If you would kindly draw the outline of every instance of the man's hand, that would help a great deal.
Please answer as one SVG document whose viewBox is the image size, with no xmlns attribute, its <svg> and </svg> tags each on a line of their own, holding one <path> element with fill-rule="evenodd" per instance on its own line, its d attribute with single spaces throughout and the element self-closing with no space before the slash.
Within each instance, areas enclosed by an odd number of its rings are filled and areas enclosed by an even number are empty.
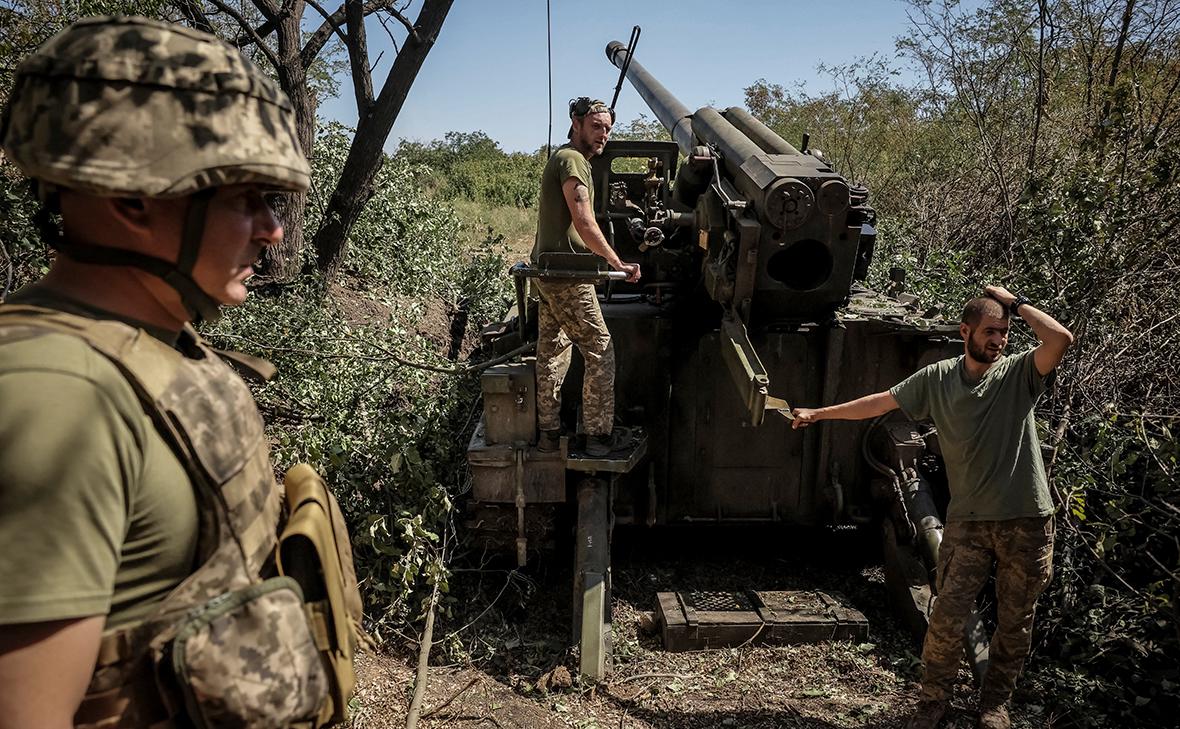
<svg viewBox="0 0 1180 729">
<path fill-rule="evenodd" d="M 793 408 L 792 413 L 793 418 L 792 425 L 792 429 L 797 429 L 806 427 L 819 420 L 818 416 L 818 409 L 800 408 Z"/>
<path fill-rule="evenodd" d="M 794 408 L 793 413 L 792 429 L 802 428 L 823 420 L 862 420 L 876 417 L 898 408 L 898 404 L 890 391 L 882 391 L 847 402 L 815 409 L 805 408 Z"/>
<path fill-rule="evenodd" d="M 1015 300 L 1016 296 L 1005 288 L 1000 286 L 989 285 L 985 287 L 985 294 L 999 302 L 1007 310 Z"/>
<path fill-rule="evenodd" d="M 628 273 L 627 282 L 632 283 L 638 282 L 641 278 L 640 265 L 636 263 L 629 263 L 620 261 L 618 266 L 616 268 L 621 271 Z"/>
</svg>

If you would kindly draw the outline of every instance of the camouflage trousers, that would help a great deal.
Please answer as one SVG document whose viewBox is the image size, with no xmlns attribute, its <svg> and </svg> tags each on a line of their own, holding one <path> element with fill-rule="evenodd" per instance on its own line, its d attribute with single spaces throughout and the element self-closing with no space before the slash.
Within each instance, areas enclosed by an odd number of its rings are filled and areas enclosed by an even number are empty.
<svg viewBox="0 0 1180 729">
<path fill-rule="evenodd" d="M 605 435 L 612 430 L 614 414 L 614 388 L 615 360 L 613 344 L 603 318 L 594 287 L 589 284 L 579 284 L 533 281 L 540 295 L 536 370 L 538 419 L 541 430 L 560 429 L 561 387 L 570 364 L 571 343 L 577 346 L 585 362 L 582 408 L 583 429 L 589 435 Z"/>
<path fill-rule="evenodd" d="M 997 605 L 997 627 L 990 644 L 989 663 L 980 692 L 980 705 L 986 707 L 1004 703 L 1010 698 L 1017 678 L 1030 651 L 1035 602 L 1051 579 L 1054 530 L 1053 518 L 1049 516 L 998 521 L 952 522 L 946 526 L 939 554 L 937 584 L 938 590 L 923 648 L 923 699 L 949 700 L 963 654 L 963 630 L 978 595 L 995 565 L 995 586 Z"/>
</svg>

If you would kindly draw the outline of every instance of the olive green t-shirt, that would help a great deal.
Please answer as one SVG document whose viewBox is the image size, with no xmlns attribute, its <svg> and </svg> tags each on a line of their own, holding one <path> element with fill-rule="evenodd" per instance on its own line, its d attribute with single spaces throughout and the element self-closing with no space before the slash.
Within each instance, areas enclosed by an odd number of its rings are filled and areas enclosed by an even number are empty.
<svg viewBox="0 0 1180 729">
<path fill-rule="evenodd" d="M 1003 520 L 1050 515 L 1053 511 L 1034 421 L 1034 406 L 1046 383 L 1036 368 L 1032 350 L 1017 355 L 1000 358 L 976 384 L 968 381 L 962 356 L 939 361 L 924 368 L 889 390 L 907 416 L 915 420 L 933 420 L 947 469 L 951 497 L 947 521 Z"/>
<path fill-rule="evenodd" d="M 591 209 L 594 205 L 594 194 L 590 163 L 584 155 L 567 144 L 559 148 L 549 159 L 541 177 L 538 207 L 538 226 L 531 258 L 537 264 L 540 254 L 545 252 L 582 253 L 590 252 L 573 225 L 572 217 L 562 187 L 571 176 L 580 180 L 588 189 Z"/>
<path fill-rule="evenodd" d="M 107 614 L 109 628 L 143 617 L 193 570 L 196 553 L 198 520 L 196 498 L 188 476 L 145 412 L 131 387 L 111 362 L 79 338 L 57 332 L 0 345 L 0 624 L 27 623 Z M 63 301 L 57 308 L 82 312 Z M 45 296 L 37 296 L 35 303 L 46 306 Z"/>
</svg>

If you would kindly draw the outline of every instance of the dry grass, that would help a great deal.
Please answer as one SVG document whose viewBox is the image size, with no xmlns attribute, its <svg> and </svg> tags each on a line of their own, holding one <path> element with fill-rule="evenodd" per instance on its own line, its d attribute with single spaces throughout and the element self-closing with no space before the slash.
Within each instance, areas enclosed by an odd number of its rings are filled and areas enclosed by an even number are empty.
<svg viewBox="0 0 1180 729">
<path fill-rule="evenodd" d="M 462 222 L 469 247 L 475 247 L 488 237 L 502 236 L 505 253 L 512 262 L 526 258 L 532 246 L 536 228 L 536 211 L 532 209 L 523 209 L 512 206 L 493 206 L 462 199 L 457 199 L 449 202 Z"/>
</svg>

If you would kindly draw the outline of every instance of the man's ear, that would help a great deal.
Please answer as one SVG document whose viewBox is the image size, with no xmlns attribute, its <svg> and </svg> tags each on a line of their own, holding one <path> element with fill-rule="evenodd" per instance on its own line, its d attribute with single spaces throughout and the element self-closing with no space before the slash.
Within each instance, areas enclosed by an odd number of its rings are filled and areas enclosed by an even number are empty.
<svg viewBox="0 0 1180 729">
<path fill-rule="evenodd" d="M 114 217 L 128 227 L 145 232 L 149 229 L 151 215 L 143 198 L 108 198 L 106 202 L 109 210 Z"/>
<path fill-rule="evenodd" d="M 963 340 L 966 341 L 970 338 L 971 327 L 965 322 L 960 324 L 960 335 Z"/>
</svg>

